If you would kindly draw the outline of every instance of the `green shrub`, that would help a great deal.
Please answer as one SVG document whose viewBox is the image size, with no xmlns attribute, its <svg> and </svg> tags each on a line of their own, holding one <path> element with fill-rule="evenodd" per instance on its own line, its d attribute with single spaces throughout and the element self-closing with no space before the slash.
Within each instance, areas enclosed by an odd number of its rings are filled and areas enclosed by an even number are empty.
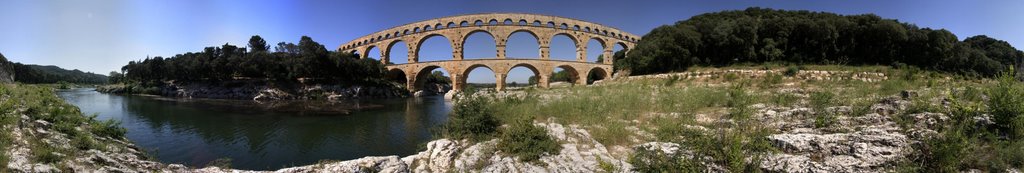
<svg viewBox="0 0 1024 173">
<path fill-rule="evenodd" d="M 541 157 L 545 153 L 557 153 L 561 150 L 561 146 L 547 134 L 546 130 L 535 126 L 527 121 L 517 121 L 511 124 L 506 128 L 502 129 L 499 139 L 500 139 L 496 147 L 499 151 L 518 157 L 520 161 L 535 161 Z"/>
<path fill-rule="evenodd" d="M 691 147 L 691 151 L 694 151 L 694 158 L 704 158 L 708 161 L 724 167 L 733 172 L 753 172 L 759 170 L 759 166 L 757 161 L 761 154 L 768 152 L 772 149 L 771 143 L 767 139 L 768 131 L 758 128 L 753 128 L 756 124 L 745 123 L 736 127 L 740 129 L 728 131 L 718 131 L 712 134 L 702 133 L 691 133 L 682 144 Z M 745 158 L 752 157 L 751 163 Z"/>
<path fill-rule="evenodd" d="M 127 131 L 126 129 L 120 126 L 120 122 L 113 120 L 107 120 L 105 121 L 94 121 L 91 125 L 90 131 L 95 135 L 109 137 L 115 139 L 123 139 Z"/>
<path fill-rule="evenodd" d="M 102 149 L 101 145 L 94 140 L 90 135 L 79 135 L 75 137 L 74 137 L 71 142 L 72 146 L 76 148 L 81 150 L 98 149 Z"/>
<path fill-rule="evenodd" d="M 755 99 L 745 91 L 743 85 L 737 85 L 732 87 L 728 91 L 728 100 L 725 105 L 730 108 L 729 117 L 736 119 L 746 119 L 752 114 L 752 110 L 747 107 L 755 101 Z"/>
<path fill-rule="evenodd" d="M 1012 77 L 1011 73 L 1005 73 L 998 78 L 998 83 L 991 87 L 987 93 L 990 98 L 988 102 L 989 112 L 993 115 L 993 119 L 998 129 L 1002 131 L 1011 138 L 1020 140 L 1024 138 L 1024 110 L 1024 87 L 1017 80 Z"/>
<path fill-rule="evenodd" d="M 681 79 L 680 78 L 678 75 L 671 75 L 665 82 L 663 85 L 666 86 L 672 86 Z"/>
<path fill-rule="evenodd" d="M 498 127 L 501 123 L 494 117 L 493 112 L 489 107 L 489 101 L 483 98 L 477 97 L 468 97 L 456 100 L 456 104 L 453 106 L 451 114 L 448 121 L 440 127 L 442 137 L 456 139 L 470 139 L 475 141 L 479 141 L 492 136 L 496 133 Z"/>
<path fill-rule="evenodd" d="M 731 81 L 729 82 L 737 80 L 740 77 L 736 74 L 731 72 L 727 72 L 724 76 L 724 80 L 727 81 Z"/>
<path fill-rule="evenodd" d="M 811 105 L 810 105 L 813 110 L 814 108 L 816 112 L 822 112 L 828 107 L 832 106 L 836 103 L 835 94 L 834 94 L 830 92 L 812 92 L 809 96 L 809 101 Z"/>
<path fill-rule="evenodd" d="M 776 73 L 768 73 L 764 78 L 762 81 L 761 87 L 764 88 L 771 87 L 776 85 L 782 83 L 783 77 L 783 76 L 775 74 Z"/>
<path fill-rule="evenodd" d="M 638 146 L 630 157 L 627 162 L 634 166 L 633 171 L 644 173 L 655 173 L 678 172 L 702 172 L 703 165 L 689 159 L 682 158 L 679 154 L 670 155 L 656 150 L 649 150 Z"/>
<path fill-rule="evenodd" d="M 14 139 L 12 138 L 10 133 L 0 132 L 0 151 L 8 151 L 7 149 L 12 143 Z M 0 152 L 0 172 L 1 172 L 7 168 L 7 165 L 10 160 L 9 155 L 8 157 L 7 152 Z M 5 112 L 0 112 L 0 116 L 3 116 L 3 118 L 7 118 L 7 116 Z"/>
<path fill-rule="evenodd" d="M 825 127 L 831 125 L 835 120 L 835 116 L 834 112 L 825 111 L 827 108 L 836 104 L 837 102 L 833 93 L 827 92 L 812 92 L 810 95 L 810 103 L 812 108 L 816 112 L 815 117 L 815 126 L 820 128 L 821 127 Z"/>
<path fill-rule="evenodd" d="M 787 67 L 783 74 L 786 76 L 791 77 L 796 76 L 802 68 L 803 67 L 797 66 L 790 66 L 788 67 Z"/>
<path fill-rule="evenodd" d="M 55 163 L 60 162 L 64 158 L 59 154 L 59 149 L 43 142 L 38 139 L 32 139 L 31 142 L 30 148 L 33 161 L 40 163 Z"/>
</svg>

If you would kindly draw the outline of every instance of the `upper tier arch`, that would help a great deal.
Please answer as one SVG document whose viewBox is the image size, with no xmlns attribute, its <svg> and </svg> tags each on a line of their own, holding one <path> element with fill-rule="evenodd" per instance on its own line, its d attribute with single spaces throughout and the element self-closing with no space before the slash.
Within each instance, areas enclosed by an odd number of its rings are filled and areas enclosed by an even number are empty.
<svg viewBox="0 0 1024 173">
<path fill-rule="evenodd" d="M 433 35 L 440 35 L 448 39 L 452 49 L 452 60 L 463 60 L 463 44 L 467 35 L 473 32 L 485 31 L 495 38 L 497 55 L 496 59 L 506 59 L 505 46 L 509 36 L 514 32 L 526 31 L 534 35 L 540 45 L 540 59 L 549 59 L 549 45 L 552 37 L 556 35 L 564 35 L 577 42 L 576 50 L 578 55 L 576 59 L 580 62 L 586 61 L 587 44 L 581 44 L 579 40 L 599 40 L 604 46 L 602 56 L 611 57 L 612 45 L 624 45 L 628 52 L 639 40 L 639 36 L 622 31 L 616 28 L 590 22 L 575 19 L 546 15 L 515 13 L 485 13 L 444 17 L 411 23 L 376 32 L 353 40 L 339 46 L 338 51 L 355 52 L 365 58 L 379 56 L 382 63 L 389 63 L 391 58 L 407 58 L 409 63 L 419 62 L 418 52 L 420 40 Z M 386 51 L 376 52 L 367 52 L 372 47 L 389 48 L 394 42 L 402 41 L 408 45 L 408 57 L 390 57 Z M 603 63 L 612 64 L 613 58 L 605 58 Z"/>
</svg>

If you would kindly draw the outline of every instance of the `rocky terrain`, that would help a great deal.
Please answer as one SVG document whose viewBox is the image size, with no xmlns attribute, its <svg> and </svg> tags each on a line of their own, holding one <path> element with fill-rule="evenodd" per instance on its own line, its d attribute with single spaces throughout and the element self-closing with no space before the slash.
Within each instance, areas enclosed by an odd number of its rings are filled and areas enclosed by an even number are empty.
<svg viewBox="0 0 1024 173">
<path fill-rule="evenodd" d="M 525 162 L 495 149 L 501 139 L 490 139 L 478 142 L 463 140 L 440 139 L 429 142 L 423 151 L 410 156 L 374 156 L 345 161 L 326 162 L 271 171 L 253 171 L 214 167 L 194 168 L 151 161 L 128 141 L 95 137 L 105 143 L 113 143 L 102 150 L 89 150 L 57 164 L 43 164 L 32 161 L 30 143 L 21 136 L 45 136 L 48 143 L 61 144 L 69 140 L 61 132 L 52 130 L 48 122 L 23 117 L 17 126 L 7 128 L 13 131 L 16 143 L 8 151 L 11 159 L 8 169 L 21 172 L 49 172 L 62 170 L 136 172 L 638 172 L 651 166 L 666 166 L 663 159 L 681 159 L 699 164 L 701 172 L 742 172 L 751 168 L 736 170 L 733 163 L 701 150 L 697 136 L 746 135 L 734 141 L 748 148 L 755 141 L 766 141 L 768 149 L 763 151 L 742 151 L 737 161 L 745 165 L 754 165 L 754 170 L 773 172 L 890 172 L 901 171 L 901 165 L 922 154 L 922 148 L 929 139 L 936 138 L 952 118 L 945 113 L 951 106 L 950 92 L 965 92 L 963 88 L 950 90 L 912 85 L 893 87 L 886 74 L 819 71 L 810 71 L 772 83 L 767 82 L 737 90 L 729 83 L 758 83 L 723 77 L 731 73 L 758 80 L 782 71 L 735 70 L 723 72 L 696 72 L 676 75 L 691 76 L 688 83 L 676 84 L 673 75 L 655 75 L 634 77 L 603 82 L 602 86 L 543 91 L 476 92 L 470 97 L 491 97 L 495 100 L 509 100 L 539 109 L 546 105 L 576 105 L 576 101 L 617 103 L 622 100 L 636 102 L 623 96 L 635 95 L 641 91 L 650 92 L 651 96 L 637 96 L 648 104 L 660 104 L 666 99 L 713 98 L 723 100 L 740 98 L 755 102 L 708 104 L 691 112 L 671 112 L 679 109 L 643 110 L 641 115 L 625 116 L 600 115 L 594 121 L 572 120 L 556 115 L 543 116 L 533 121 L 533 125 L 544 129 L 562 148 L 556 153 L 546 153 L 538 161 Z M 994 124 L 986 113 L 972 118 L 979 125 Z M 820 103 L 822 93 L 834 93 L 833 103 Z M 576 114 L 576 110 L 556 106 L 554 112 Z M 635 156 L 641 151 L 655 153 L 656 158 L 643 158 Z M 712 141 L 713 147 L 735 144 L 728 141 Z M 830 84 L 850 80 L 862 82 L 835 86 Z M 732 117 L 743 110 L 749 110 L 749 117 Z M 757 134 L 745 131 L 761 129 L 769 134 Z M 681 133 L 666 133 L 666 129 L 682 129 Z M 965 171 L 980 172 L 987 168 L 973 168 Z M 663 121 L 677 121 L 681 123 L 665 125 Z M 678 102 L 669 106 L 692 104 L 688 102 Z M 1021 172 L 1010 167 L 1003 172 Z M 466 97 L 452 95 L 456 92 L 448 92 L 448 97 Z M 592 92 L 613 94 L 595 96 Z M 610 130 L 620 127 L 624 132 Z M 695 102 L 712 102 L 716 100 L 704 100 Z M 57 145 L 68 149 L 72 146 Z M 805 81 L 826 81 L 821 83 Z"/>
</svg>

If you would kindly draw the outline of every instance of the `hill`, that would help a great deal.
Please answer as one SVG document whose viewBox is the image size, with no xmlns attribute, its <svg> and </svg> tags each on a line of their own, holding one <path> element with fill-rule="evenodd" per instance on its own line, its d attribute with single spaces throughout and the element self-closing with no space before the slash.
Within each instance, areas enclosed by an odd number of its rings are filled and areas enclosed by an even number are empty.
<svg viewBox="0 0 1024 173">
<path fill-rule="evenodd" d="M 922 28 L 910 23 L 904 23 L 894 19 L 886 19 L 873 14 L 846 15 L 824 12 L 778 10 L 759 8 L 749 8 L 745 10 L 716 12 L 698 15 L 671 25 L 660 26 L 643 36 L 642 40 L 628 53 L 616 53 L 615 67 L 620 70 L 624 69 L 631 70 L 634 75 L 653 74 L 685 70 L 693 66 L 713 66 L 718 67 L 740 64 L 778 63 L 785 64 L 864 65 L 908 66 L 963 75 L 991 77 L 1015 67 L 1019 69 L 1024 53 L 1004 41 L 980 35 L 960 40 L 952 33 L 943 29 Z"/>
<path fill-rule="evenodd" d="M 88 72 L 84 72 L 76 69 L 72 70 L 63 69 L 57 66 L 49 65 L 43 65 L 23 64 L 9 61 L 0 53 L 0 83 L 17 82 L 33 84 L 43 84 L 65 82 L 83 84 L 103 84 L 108 82 L 107 76 Z"/>
<path fill-rule="evenodd" d="M 100 84 L 107 83 L 107 76 L 88 72 L 84 72 L 76 69 L 72 70 L 63 69 L 57 66 L 47 65 L 37 65 L 29 64 L 13 63 L 15 77 L 14 77 L 15 81 L 23 83 L 39 84 L 44 83 L 51 83 L 66 82 L 84 84 Z"/>
</svg>

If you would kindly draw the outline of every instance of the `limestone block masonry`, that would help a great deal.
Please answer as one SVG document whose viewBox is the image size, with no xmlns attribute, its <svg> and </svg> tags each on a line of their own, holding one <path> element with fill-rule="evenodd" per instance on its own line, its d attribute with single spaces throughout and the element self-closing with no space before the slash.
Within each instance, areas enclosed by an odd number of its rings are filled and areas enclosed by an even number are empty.
<svg viewBox="0 0 1024 173">
<path fill-rule="evenodd" d="M 409 91 L 415 91 L 422 86 L 423 79 L 434 69 L 441 68 L 449 72 L 454 90 L 462 90 L 466 82 L 465 76 L 472 70 L 479 67 L 487 68 L 495 72 L 496 89 L 500 91 L 504 89 L 505 78 L 511 69 L 519 66 L 528 68 L 539 77 L 539 87 L 548 88 L 548 79 L 556 67 L 570 71 L 577 84 L 586 84 L 586 80 L 581 80 L 592 73 L 606 77 L 611 76 L 613 59 L 612 53 L 614 45 L 621 45 L 627 52 L 639 42 L 640 37 L 614 28 L 586 21 L 546 15 L 511 13 L 489 13 L 454 16 L 425 20 L 391 28 L 364 36 L 339 46 L 338 51 L 355 53 L 366 59 L 372 53 L 379 54 L 380 61 L 385 64 L 392 78 L 404 80 Z M 475 33 L 486 33 L 495 38 L 495 57 L 485 59 L 463 60 L 464 42 L 468 36 Z M 515 59 L 506 57 L 505 48 L 508 38 L 516 32 L 525 32 L 536 38 L 540 57 L 532 57 Z M 445 37 L 453 47 L 451 60 L 424 62 L 419 61 L 418 53 L 422 42 L 432 37 Z M 550 60 L 550 44 L 551 38 L 562 35 L 569 38 L 576 44 L 576 61 Z M 597 40 L 602 46 L 604 60 L 600 63 L 586 62 L 587 40 Z M 394 45 L 400 43 L 407 44 L 407 64 L 389 64 L 391 58 L 389 53 Z M 381 52 L 368 52 L 374 48 L 378 48 Z"/>
</svg>

